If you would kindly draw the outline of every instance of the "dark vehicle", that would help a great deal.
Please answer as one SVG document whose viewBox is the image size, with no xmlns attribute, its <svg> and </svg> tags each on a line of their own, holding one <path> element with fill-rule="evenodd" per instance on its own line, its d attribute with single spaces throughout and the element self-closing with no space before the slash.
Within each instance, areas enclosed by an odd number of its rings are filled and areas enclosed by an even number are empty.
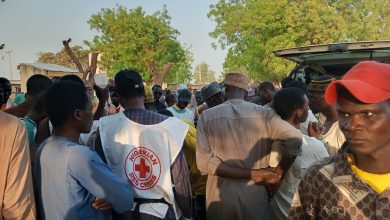
<svg viewBox="0 0 390 220">
<path fill-rule="evenodd" d="M 297 65 L 288 76 L 294 79 L 300 79 L 307 84 L 315 77 L 324 74 L 331 75 L 337 78 L 341 78 L 352 66 L 361 61 L 372 60 L 385 63 L 390 63 L 390 40 L 388 41 L 368 41 L 362 42 L 340 43 L 316 45 L 292 48 L 278 50 L 273 52 L 276 56 L 291 60 L 297 64 Z"/>
</svg>

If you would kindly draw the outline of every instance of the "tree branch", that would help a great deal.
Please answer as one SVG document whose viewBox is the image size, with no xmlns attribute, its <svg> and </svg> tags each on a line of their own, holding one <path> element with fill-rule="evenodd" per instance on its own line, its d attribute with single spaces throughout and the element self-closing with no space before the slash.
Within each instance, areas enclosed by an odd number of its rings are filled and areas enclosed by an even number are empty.
<svg viewBox="0 0 390 220">
<path fill-rule="evenodd" d="M 83 68 L 81 63 L 80 62 L 74 54 L 70 47 L 69 46 L 70 41 L 71 43 L 71 38 L 67 39 L 69 40 L 63 40 L 62 42 L 65 48 L 65 50 L 69 56 L 70 56 L 72 60 L 76 65 L 78 69 L 82 74 L 83 72 L 83 79 L 86 79 L 87 73 Z"/>
<path fill-rule="evenodd" d="M 93 52 L 91 56 L 91 63 L 90 68 L 89 79 L 88 79 L 92 86 L 93 84 L 94 86 L 94 77 L 96 73 L 97 66 L 97 62 L 98 56 L 99 53 L 95 52 Z"/>
</svg>

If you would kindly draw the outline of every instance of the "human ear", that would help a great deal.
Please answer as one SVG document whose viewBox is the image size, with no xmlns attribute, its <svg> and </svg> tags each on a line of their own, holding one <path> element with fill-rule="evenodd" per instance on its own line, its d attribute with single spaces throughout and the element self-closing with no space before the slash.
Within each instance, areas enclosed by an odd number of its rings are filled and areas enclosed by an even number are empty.
<svg viewBox="0 0 390 220">
<path fill-rule="evenodd" d="M 79 121 L 81 121 L 83 117 L 83 113 L 80 109 L 76 109 L 73 113 L 74 118 Z"/>
<path fill-rule="evenodd" d="M 299 109 L 296 111 L 296 113 L 297 117 L 301 118 L 303 114 L 303 111 Z"/>
</svg>

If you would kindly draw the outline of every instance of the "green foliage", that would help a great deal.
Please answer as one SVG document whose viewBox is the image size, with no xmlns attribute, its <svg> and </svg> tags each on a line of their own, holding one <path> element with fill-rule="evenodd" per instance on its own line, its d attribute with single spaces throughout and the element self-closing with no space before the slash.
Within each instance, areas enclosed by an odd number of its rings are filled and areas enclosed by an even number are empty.
<svg viewBox="0 0 390 220">
<path fill-rule="evenodd" d="M 195 81 L 197 83 L 209 83 L 215 81 L 216 81 L 216 74 L 214 70 L 209 69 L 209 65 L 203 62 L 203 63 L 196 65 L 193 75 L 194 75 Z"/>
<path fill-rule="evenodd" d="M 148 60 L 154 60 L 158 69 L 162 69 L 164 64 L 171 62 L 175 64 L 166 77 L 166 82 L 171 83 L 176 81 L 176 75 L 179 82 L 185 82 L 191 80 L 191 68 L 192 56 L 188 49 L 183 46 L 176 38 L 179 33 L 177 30 L 170 26 L 170 18 L 166 8 L 151 15 L 147 15 L 141 7 L 129 10 L 122 6 L 112 9 L 103 9 L 98 13 L 93 15 L 88 22 L 91 28 L 98 31 L 98 35 L 91 41 L 84 41 L 93 51 L 98 51 L 102 53 L 102 57 L 99 65 L 106 69 L 109 75 L 113 76 L 120 70 L 126 68 L 130 68 L 139 70 L 145 80 L 151 79 L 151 72 L 148 66 Z"/>
<path fill-rule="evenodd" d="M 68 54 L 66 52 L 64 47 L 63 49 L 56 53 L 48 52 L 39 52 L 37 56 L 38 56 L 38 58 L 36 62 L 40 63 L 44 63 L 55 64 L 65 66 L 77 70 L 77 67 L 72 60 Z M 84 49 L 80 46 L 77 45 L 72 47 L 71 48 L 73 52 L 80 62 L 84 68 L 88 67 L 89 61 L 89 51 Z"/>
<path fill-rule="evenodd" d="M 228 49 L 227 57 L 224 63 L 224 71 L 239 70 L 247 72 L 252 79 L 269 80 L 280 79 L 288 74 L 295 64 L 274 56 L 271 51 L 285 48 L 325 43 L 388 39 L 390 31 L 390 13 L 389 0 L 372 0 L 368 1 L 348 0 L 277 0 L 270 1 L 260 0 L 220 0 L 219 2 L 211 6 L 208 16 L 214 20 L 218 26 L 209 34 L 218 40 L 219 47 Z"/>
</svg>

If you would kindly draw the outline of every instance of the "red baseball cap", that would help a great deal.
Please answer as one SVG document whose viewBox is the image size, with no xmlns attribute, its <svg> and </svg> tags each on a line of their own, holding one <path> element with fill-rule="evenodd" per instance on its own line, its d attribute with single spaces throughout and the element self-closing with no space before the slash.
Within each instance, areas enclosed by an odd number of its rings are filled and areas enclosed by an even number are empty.
<svg viewBox="0 0 390 220">
<path fill-rule="evenodd" d="M 357 99 L 364 103 L 379 103 L 390 99 L 390 65 L 373 61 L 364 61 L 359 63 L 354 66 L 345 74 L 341 80 L 337 80 L 332 82 L 327 88 L 325 94 L 325 99 L 329 105 L 333 105 L 337 100 L 337 92 L 336 85 L 341 85 L 346 89 Z"/>
</svg>

